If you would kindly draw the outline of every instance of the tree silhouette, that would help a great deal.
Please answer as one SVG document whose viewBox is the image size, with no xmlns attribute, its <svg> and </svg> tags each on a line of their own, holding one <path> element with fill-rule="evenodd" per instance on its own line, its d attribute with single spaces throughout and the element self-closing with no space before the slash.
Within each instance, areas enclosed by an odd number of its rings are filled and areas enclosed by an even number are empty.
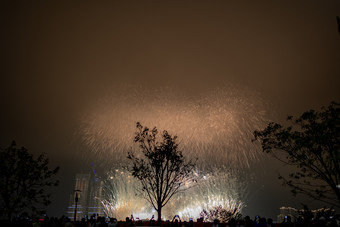
<svg viewBox="0 0 340 227">
<path fill-rule="evenodd" d="M 332 102 L 326 109 L 324 106 L 320 112 L 312 110 L 303 113 L 299 118 L 295 119 L 290 115 L 287 119 L 292 126 L 284 127 L 279 124 L 271 122 L 263 131 L 254 131 L 255 140 L 261 141 L 263 152 L 271 153 L 274 157 L 283 162 L 296 168 L 287 178 L 280 176 L 279 178 L 283 180 L 283 184 L 291 187 L 293 195 L 300 193 L 305 194 L 314 199 L 322 201 L 336 207 L 340 207 L 340 103 Z"/>
<path fill-rule="evenodd" d="M 51 186 L 57 186 L 59 182 L 53 178 L 60 168 L 58 167 L 53 170 L 48 170 L 48 164 L 49 160 L 43 155 L 39 155 L 37 159 L 34 159 L 32 154 L 29 153 L 27 149 L 23 147 L 19 149 L 16 146 L 15 142 L 12 142 L 11 146 L 5 149 L 0 149 L 0 185 L 1 207 L 2 213 L 10 220 L 12 215 L 27 209 L 31 211 L 36 211 L 38 205 L 42 204 L 46 206 L 46 205 L 50 204 L 50 195 L 45 190 L 46 187 Z"/>
<path fill-rule="evenodd" d="M 162 208 L 166 205 L 173 195 L 188 188 L 187 183 L 190 184 L 192 180 L 190 177 L 195 167 L 196 162 L 191 161 L 186 162 L 181 151 L 178 149 L 177 136 L 172 136 L 166 131 L 161 132 L 161 141 L 157 141 L 158 132 L 155 126 L 151 131 L 148 127 L 143 127 L 138 121 L 134 142 L 139 144 L 139 147 L 142 154 L 138 155 L 131 151 L 128 154 L 128 158 L 133 162 L 129 169 L 133 176 L 139 180 L 142 186 L 139 191 L 144 198 L 154 207 L 158 214 L 158 221 L 161 221 Z"/>
</svg>

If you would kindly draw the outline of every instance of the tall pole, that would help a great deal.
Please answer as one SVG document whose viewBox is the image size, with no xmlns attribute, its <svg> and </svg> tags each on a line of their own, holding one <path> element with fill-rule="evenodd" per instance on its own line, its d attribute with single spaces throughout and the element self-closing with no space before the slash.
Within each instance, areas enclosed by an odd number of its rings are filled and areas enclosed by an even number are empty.
<svg viewBox="0 0 340 227">
<path fill-rule="evenodd" d="M 76 192 L 81 192 L 81 190 L 75 190 L 76 194 L 75 199 L 75 204 L 74 219 L 74 223 L 76 223 L 77 212 L 77 208 L 78 200 L 79 200 L 78 193 Z"/>
</svg>

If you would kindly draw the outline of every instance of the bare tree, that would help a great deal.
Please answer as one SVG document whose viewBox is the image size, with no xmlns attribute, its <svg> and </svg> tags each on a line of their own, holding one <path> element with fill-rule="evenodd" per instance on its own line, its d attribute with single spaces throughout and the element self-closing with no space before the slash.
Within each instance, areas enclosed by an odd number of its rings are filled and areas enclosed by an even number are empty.
<svg viewBox="0 0 340 227">
<path fill-rule="evenodd" d="M 57 186 L 59 182 L 58 180 L 54 179 L 54 175 L 58 173 L 59 166 L 52 170 L 48 169 L 48 159 L 43 155 L 39 155 L 35 160 L 32 154 L 30 154 L 26 148 L 16 148 L 15 141 L 7 149 L 0 149 L 0 201 L 2 213 L 7 215 L 7 217 L 10 221 L 12 215 L 27 209 L 31 211 L 36 211 L 38 205 L 42 205 L 46 206 L 50 204 L 50 194 L 45 191 L 47 186 Z"/>
<path fill-rule="evenodd" d="M 185 184 L 192 180 L 191 175 L 196 165 L 196 161 L 186 161 L 178 147 L 177 138 L 176 136 L 172 136 L 166 131 L 161 132 L 161 140 L 157 141 L 158 132 L 155 126 L 151 131 L 148 127 L 143 127 L 138 121 L 134 142 L 139 144 L 139 147 L 142 154 L 138 156 L 133 152 L 128 152 L 128 158 L 133 162 L 129 169 L 133 176 L 139 180 L 142 186 L 139 191 L 144 198 L 154 207 L 158 214 L 158 221 L 161 222 L 162 209 L 175 194 L 186 189 Z"/>
<path fill-rule="evenodd" d="M 255 139 L 261 142 L 263 151 L 271 154 L 279 160 L 291 166 L 295 166 L 296 171 L 289 174 L 288 179 L 283 176 L 278 177 L 283 180 L 284 185 L 291 187 L 293 194 L 301 193 L 307 195 L 312 198 L 329 204 L 333 206 L 340 207 L 340 103 L 333 102 L 327 108 L 323 107 L 322 111 L 318 112 L 311 110 L 304 113 L 298 118 L 288 117 L 291 126 L 285 128 L 279 124 L 271 122 L 264 130 L 254 132 Z"/>
</svg>

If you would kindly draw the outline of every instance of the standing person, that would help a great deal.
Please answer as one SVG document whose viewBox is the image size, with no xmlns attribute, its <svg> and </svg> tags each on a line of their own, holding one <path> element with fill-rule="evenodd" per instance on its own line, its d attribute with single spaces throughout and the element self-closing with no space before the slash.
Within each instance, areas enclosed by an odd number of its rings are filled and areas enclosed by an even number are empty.
<svg viewBox="0 0 340 227">
<path fill-rule="evenodd" d="M 172 223 L 171 221 L 171 226 L 174 227 L 181 227 L 182 225 L 181 219 L 180 219 L 179 215 L 175 215 L 173 218 Z"/>
<path fill-rule="evenodd" d="M 108 223 L 108 227 L 117 227 L 118 223 L 117 225 L 117 219 L 115 218 L 110 218 L 110 222 Z"/>
<path fill-rule="evenodd" d="M 217 219 L 215 219 L 213 223 L 212 227 L 219 227 L 219 220 Z"/>
<path fill-rule="evenodd" d="M 273 227 L 276 225 L 273 224 L 273 220 L 270 218 L 268 218 L 267 221 L 267 227 Z"/>
<path fill-rule="evenodd" d="M 285 216 L 285 218 L 283 222 L 281 223 L 280 227 L 294 227 L 294 223 L 292 223 L 291 218 L 290 216 Z"/>
<path fill-rule="evenodd" d="M 247 216 L 244 218 L 245 226 L 248 227 L 253 227 L 254 226 L 254 222 L 251 220 L 249 216 Z"/>
</svg>

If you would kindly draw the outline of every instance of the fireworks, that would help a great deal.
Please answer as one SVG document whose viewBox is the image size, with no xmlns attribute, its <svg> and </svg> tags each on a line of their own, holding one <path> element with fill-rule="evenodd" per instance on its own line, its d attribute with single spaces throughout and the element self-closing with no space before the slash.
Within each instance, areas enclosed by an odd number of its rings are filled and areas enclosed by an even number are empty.
<svg viewBox="0 0 340 227">
<path fill-rule="evenodd" d="M 135 188 L 140 187 L 139 182 L 132 177 L 123 169 L 116 169 L 108 172 L 104 181 L 104 197 L 101 202 L 103 206 L 105 214 L 111 217 L 115 217 L 119 220 L 123 220 L 132 214 L 142 219 L 151 218 L 150 213 L 154 212 L 153 211 L 151 205 L 149 204 L 143 199 L 136 196 Z"/>
<path fill-rule="evenodd" d="M 176 194 L 162 210 L 163 218 L 170 219 L 177 213 L 183 221 L 193 217 L 198 219 L 202 210 L 208 210 L 216 206 L 220 206 L 227 210 L 233 211 L 236 210 L 241 211 L 245 204 L 241 199 L 247 195 L 247 179 L 241 179 L 246 176 L 239 172 L 228 170 L 221 168 L 215 167 L 208 172 L 195 173 L 199 179 L 199 184 L 196 185 L 189 182 L 188 190 Z M 151 218 L 152 215 L 158 216 L 156 212 L 150 204 L 136 194 L 136 189 L 140 186 L 139 181 L 135 179 L 127 172 L 123 169 L 110 170 L 106 175 L 106 179 L 104 182 L 104 198 L 102 202 L 106 215 L 112 217 L 116 217 L 120 220 L 123 220 L 131 214 L 141 219 Z"/>
<path fill-rule="evenodd" d="M 187 96 L 179 91 L 170 89 L 150 90 L 140 87 L 129 87 L 115 90 L 113 95 L 100 102 L 82 121 L 81 132 L 84 143 L 92 149 L 96 159 L 108 167 L 108 176 L 112 175 L 116 181 L 126 186 L 126 180 L 117 180 L 117 175 L 110 170 L 120 168 L 121 164 L 127 161 L 126 155 L 129 150 L 137 148 L 133 142 L 134 135 L 136 128 L 136 122 L 140 122 L 145 126 L 152 127 L 156 126 L 159 130 L 167 130 L 170 134 L 178 136 L 178 141 L 184 156 L 189 159 L 194 159 L 198 158 L 197 173 L 201 179 L 199 186 L 189 189 L 187 193 L 178 193 L 164 208 L 163 214 L 182 214 L 182 216 L 197 217 L 197 213 L 214 205 L 221 205 L 226 207 L 242 209 L 249 176 L 243 172 L 259 159 L 260 149 L 251 142 L 253 130 L 264 128 L 269 119 L 266 106 L 261 98 L 254 92 L 249 89 L 243 89 L 232 87 L 217 89 L 213 91 L 196 96 Z M 110 192 L 103 204 L 108 213 L 117 212 L 125 206 L 119 204 L 119 200 L 125 203 L 136 201 L 132 186 L 128 195 L 120 186 L 108 183 L 108 189 L 116 192 Z M 139 206 L 152 213 L 152 208 L 139 204 Z"/>
<path fill-rule="evenodd" d="M 203 175 L 200 179 L 198 184 L 183 193 L 178 193 L 170 202 L 169 206 L 165 206 L 165 213 L 177 213 L 182 219 L 187 220 L 190 218 L 199 218 L 202 210 L 209 210 L 215 207 L 220 206 L 227 210 L 231 211 L 236 210 L 240 212 L 245 205 L 242 201 L 243 197 L 246 197 L 247 193 L 247 184 L 245 179 L 242 179 L 245 175 L 224 169 L 215 167 L 211 172 Z"/>
</svg>

